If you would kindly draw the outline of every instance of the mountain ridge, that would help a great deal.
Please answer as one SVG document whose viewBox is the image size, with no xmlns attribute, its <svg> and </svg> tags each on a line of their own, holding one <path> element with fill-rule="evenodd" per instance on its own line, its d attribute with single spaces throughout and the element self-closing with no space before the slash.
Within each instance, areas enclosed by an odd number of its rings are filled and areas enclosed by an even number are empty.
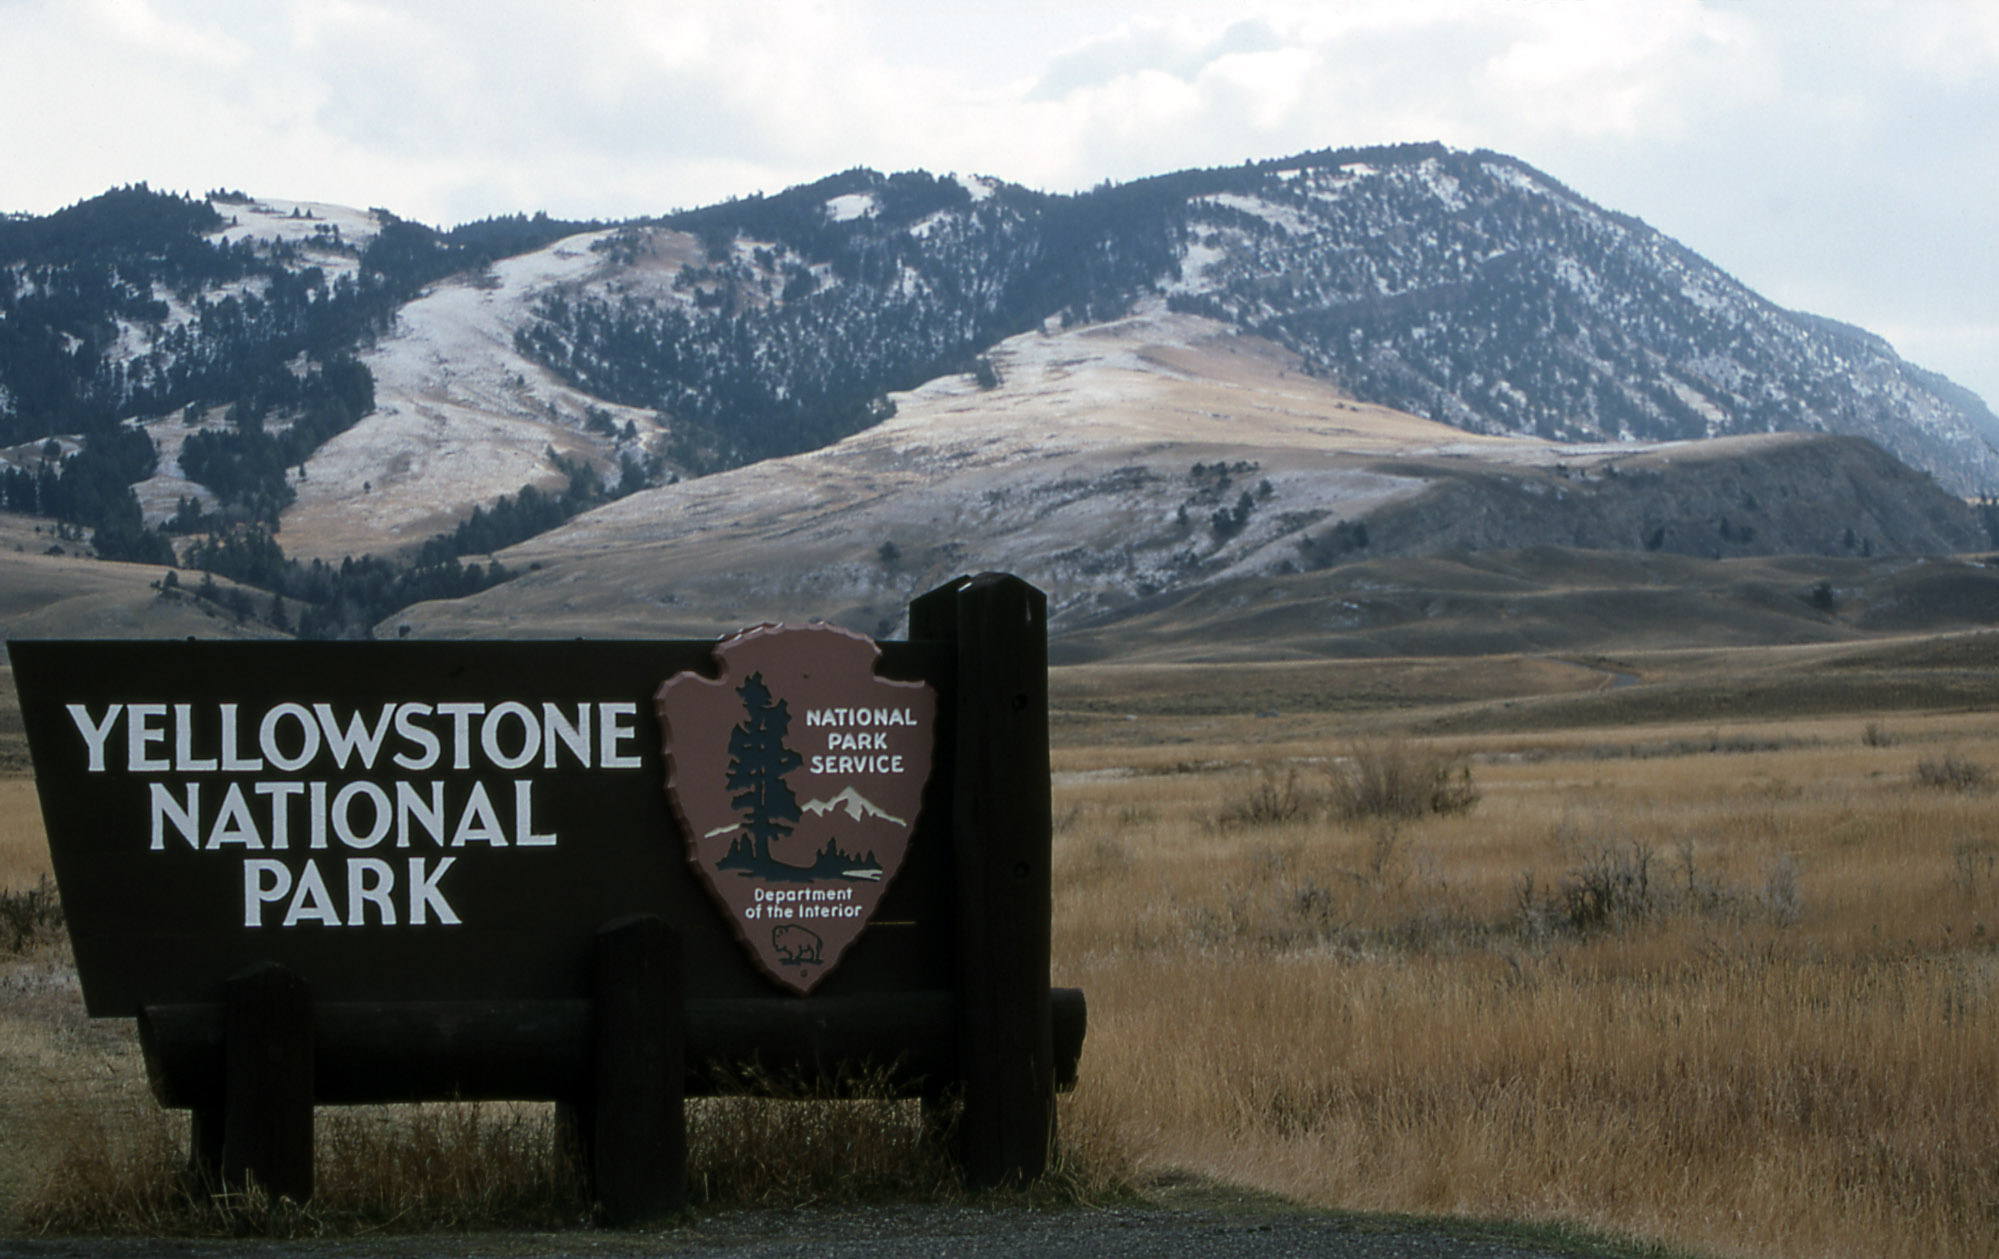
<svg viewBox="0 0 1999 1259">
<path fill-rule="evenodd" d="M 1273 343 L 1158 305 L 1117 321 L 1014 336 L 989 352 L 1000 384 L 984 388 L 968 373 L 895 395 L 896 417 L 826 448 L 645 491 L 597 509 L 499 555 L 519 576 L 496 591 L 400 611 L 377 631 L 438 636 L 644 634 L 650 625 L 697 637 L 775 616 L 823 618 L 882 637 L 897 632 L 907 599 L 961 571 L 1017 571 L 1049 593 L 1052 631 L 1065 635 L 1208 587 L 1251 585 L 1363 562 L 1375 566 L 1428 555 L 1542 546 L 1720 560 L 1791 553 L 1862 559 L 1967 551 L 1986 542 L 1966 506 L 1864 440 L 1816 434 L 1765 434 L 1693 443 L 1564 443 L 1474 434 L 1353 400 Z"/>
<path fill-rule="evenodd" d="M 1039 482 L 1016 470 L 976 491 L 1045 504 L 1118 501 L 1113 537 L 1088 533 L 1036 551 L 1035 532 L 982 550 L 1053 563 L 1080 602 L 1144 598 L 1189 583 L 1315 567 L 1423 549 L 1567 544 L 1726 557 L 1793 545 L 1810 554 L 1940 552 L 1981 543 L 1967 515 L 1867 452 L 1876 446 L 1967 496 L 1999 483 L 1998 422 L 1974 394 L 1902 360 L 1874 333 L 1777 307 L 1633 216 L 1601 208 L 1517 158 L 1432 144 L 1329 150 L 1052 195 L 990 178 L 852 170 L 788 190 L 616 225 L 505 218 L 439 232 L 391 214 L 217 192 L 197 201 L 128 188 L 44 219 L 0 224 L 0 501 L 87 529 L 100 555 L 191 564 L 262 587 L 310 633 L 354 633 L 412 598 L 471 595 L 645 510 L 671 515 L 708 499 L 683 487 L 753 464 L 809 502 L 833 503 L 783 463 L 843 447 L 911 434 L 896 412 L 940 391 L 1003 400 L 1025 339 L 1058 341 L 1086 359 L 1112 341 L 1160 381 L 1183 365 L 1194 392 L 1222 390 L 1223 354 L 1247 355 L 1270 402 L 1208 401 L 1233 418 L 1152 432 L 1186 467 L 1148 458 L 1130 432 L 1107 439 L 1045 389 L 1038 405 L 1068 418 L 1034 438 L 1063 476 Z M 1733 505 L 1649 457 L 1663 442 L 1730 441 Z M 1845 533 L 1826 539 L 1784 501 L 1864 482 Z M 1313 382 L 1318 433 L 1230 427 L 1284 405 L 1299 380 Z M 923 529 L 889 511 L 875 521 L 874 568 L 929 572 L 891 532 Z M 1321 462 L 1236 480 L 1268 439 L 1282 452 L 1323 445 Z M 1643 475 L 1616 485 L 1590 471 L 1621 459 Z M 996 498 L 991 528 L 1029 523 Z M 1835 439 L 1769 445 L 1782 432 Z"/>
</svg>

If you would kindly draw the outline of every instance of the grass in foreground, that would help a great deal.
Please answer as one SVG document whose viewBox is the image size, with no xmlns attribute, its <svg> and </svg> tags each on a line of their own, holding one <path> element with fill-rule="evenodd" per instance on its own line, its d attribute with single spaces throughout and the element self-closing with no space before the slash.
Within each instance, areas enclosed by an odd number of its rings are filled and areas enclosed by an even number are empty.
<svg viewBox="0 0 1999 1259">
<path fill-rule="evenodd" d="M 1184 1167 L 1319 1206 L 1567 1223 L 1730 1255 L 1971 1255 L 1999 1250 L 1999 888 L 1994 798 L 1975 771 L 1925 769 L 1923 764 L 1999 765 L 1999 717 L 1974 714 L 1893 722 L 1893 740 L 1838 722 L 1799 721 L 1729 730 L 1586 731 L 1404 748 L 1473 761 L 1480 799 L 1468 809 L 1352 817 L 1338 784 L 1355 766 L 1338 746 L 1210 745 L 1198 765 L 1080 746 L 1059 755 L 1056 981 L 1088 990 L 1093 1021 L 1082 1070 L 1110 1124 L 1145 1138 L 1144 1165 Z"/>
<path fill-rule="evenodd" d="M 316 1122 L 316 1195 L 304 1206 L 258 1193 L 216 1193 L 186 1178 L 186 1118 L 157 1110 L 140 1090 L 107 1107 L 100 1099 L 69 1109 L 42 1138 L 61 1154 L 22 1205 L 20 1226 L 28 1231 L 67 1234 L 335 1236 L 382 1232 L 567 1229 L 589 1224 L 592 1209 L 573 1165 L 560 1150 L 551 1106 L 466 1103 L 322 1109 Z M 723 1097 L 690 1102 L 689 1206 L 694 1210 L 803 1204 L 848 1205 L 887 1201 L 955 1201 L 964 1195 L 954 1168 L 937 1147 L 922 1140 L 914 1102 L 858 1097 L 812 1100 Z M 1072 1135 L 1033 1200 L 1045 1203 L 1117 1198 L 1130 1192 L 1130 1168 L 1084 1120 L 1080 1140 Z"/>
<path fill-rule="evenodd" d="M 1340 782 L 1372 746 L 1333 718 L 1119 720 L 1120 736 L 1058 749 L 1056 982 L 1086 988 L 1092 1011 L 1080 1088 L 1063 1106 L 1065 1194 L 1105 1196 L 1175 1172 L 1329 1209 L 1524 1221 L 1529 1228 L 1584 1229 L 1724 1255 L 1972 1255 L 1999 1252 L 1999 808 L 1999 715 L 1911 715 L 1869 709 L 1857 715 L 1573 729 L 1502 728 L 1402 744 L 1405 781 L 1454 787 L 1443 805 L 1380 811 L 1351 808 Z M 107 1049 L 20 1143 L 38 1151 L 72 1149 L 155 1190 L 98 1189 L 136 1203 L 122 1229 L 331 1231 L 573 1224 L 584 1206 L 560 1181 L 545 1109 L 322 1113 L 328 1151 L 314 1216 L 205 1217 L 206 1223 L 146 1224 L 146 1194 L 173 1187 L 184 1136 L 145 1099 L 135 1058 Z M 773 1126 L 820 1109 L 779 1102 L 770 1114 L 730 1114 L 695 1170 L 697 1198 L 715 1205 L 818 1201 L 843 1182 L 891 1196 L 950 1197 L 922 1160 L 844 1163 L 852 1115 L 819 1147 Z M 515 1187 L 492 1199 L 471 1183 L 395 1181 L 384 1140 L 421 1149 L 427 1123 L 458 1143 L 443 1164 L 491 1160 L 467 1130 L 514 1135 Z M 881 1128 L 920 1150 L 902 1103 L 880 1103 Z M 375 1169 L 373 1189 L 335 1192 L 341 1160 Z M 789 1171 L 767 1162 L 772 1147 L 803 1151 Z"/>
</svg>

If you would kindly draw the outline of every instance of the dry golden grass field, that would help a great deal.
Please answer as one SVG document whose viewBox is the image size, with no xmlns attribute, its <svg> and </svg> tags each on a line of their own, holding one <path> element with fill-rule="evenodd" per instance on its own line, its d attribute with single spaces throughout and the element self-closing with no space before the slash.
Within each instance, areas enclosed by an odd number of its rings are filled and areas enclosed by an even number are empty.
<svg viewBox="0 0 1999 1259">
<path fill-rule="evenodd" d="M 1576 1224 L 1713 1256 L 1918 1256 L 1999 1254 L 1999 633 L 1792 649 L 1741 649 L 1557 660 L 1523 658 L 1060 670 L 1055 673 L 1055 982 L 1087 990 L 1091 1023 L 1078 1089 L 1064 1103 L 1065 1177 L 1084 1194 L 1187 1172 L 1317 1206 Z M 31 939 L 0 961 L 0 1204 L 14 1230 L 42 1223 L 187 1228 L 170 1191 L 178 1128 L 151 1111 L 128 1029 L 83 1021 L 59 941 Z M 402 1207 L 433 1221 L 561 1218 L 560 1177 L 520 1151 L 547 1145 L 538 1111 L 434 1109 L 344 1115 L 322 1123 L 322 1185 L 338 1183 L 348 1162 L 413 1168 L 440 1147 L 499 1151 L 439 1161 L 461 1170 L 451 1184 L 403 1172 Z M 696 1187 L 749 1202 L 819 1194 L 850 1174 L 864 1190 L 935 1193 L 947 1178 L 895 1152 L 907 1110 L 877 1105 L 879 1165 L 770 1173 L 754 1150 L 697 1141 Z M 26 778 L 0 778 L 0 883 L 18 895 L 46 868 Z"/>
</svg>

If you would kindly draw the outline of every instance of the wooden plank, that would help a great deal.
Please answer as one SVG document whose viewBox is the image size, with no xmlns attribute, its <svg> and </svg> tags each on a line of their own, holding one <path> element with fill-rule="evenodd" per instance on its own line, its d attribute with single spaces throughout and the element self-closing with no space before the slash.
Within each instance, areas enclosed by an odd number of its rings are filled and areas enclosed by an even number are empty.
<svg viewBox="0 0 1999 1259">
<path fill-rule="evenodd" d="M 466 1100 L 577 1100 L 589 1093 L 591 1005 L 585 1000 L 537 1002 L 315 1003 L 315 1098 L 321 1104 L 371 1104 L 457 1097 Z M 843 998 L 706 1000 L 687 1002 L 687 1093 L 707 1094 L 747 1075 L 745 1069 L 810 1090 L 872 1076 L 903 1096 L 917 1096 L 928 1083 L 945 1092 L 957 1081 L 955 1001 L 948 991 Z M 219 1108 L 223 1089 L 223 1009 L 217 1002 L 146 1007 L 137 1025 L 150 1083 L 159 1103 L 170 1108 Z M 1081 990 L 1057 989 L 1050 992 L 1058 1084 L 1073 1081 L 1086 1027 L 1086 1006 Z"/>
<path fill-rule="evenodd" d="M 1047 720 L 1046 600 L 1040 591 L 1008 574 L 964 578 L 923 596 L 911 605 L 911 635 L 957 643 L 957 708 L 953 734 L 953 831 L 957 865 L 960 1117 L 959 1146 L 968 1181 L 977 1188 L 1023 1183 L 1045 1172 L 1053 1142 L 1055 1081 L 1052 1019 L 1049 998 L 1052 838 Z"/>
<path fill-rule="evenodd" d="M 196 1194 L 214 1193 L 221 1185 L 223 1140 L 225 1129 L 224 1114 L 218 1101 L 190 1109 L 189 1159 L 186 1169 L 189 1192 Z"/>
<path fill-rule="evenodd" d="M 658 1220 L 678 1210 L 685 1202 L 687 1145 L 683 1103 L 685 1040 L 685 991 L 678 937 L 658 916 L 640 915 L 605 927 L 597 937 L 593 1033 L 593 1078 L 588 1131 L 592 1185 L 602 1223 L 628 1229 Z"/>
<path fill-rule="evenodd" d="M 311 993 L 304 981 L 281 966 L 263 963 L 232 977 L 225 985 L 223 1138 L 221 1152 L 222 1181 L 239 1188 L 253 1180 L 270 1195 L 302 1202 L 311 1197 L 313 1185 L 313 1041 Z"/>
<path fill-rule="evenodd" d="M 593 1182 L 594 1112 L 587 1097 L 580 1100 L 568 1098 L 557 1100 L 554 1110 L 553 1146 L 558 1166 L 574 1170 L 586 1185 Z"/>
</svg>

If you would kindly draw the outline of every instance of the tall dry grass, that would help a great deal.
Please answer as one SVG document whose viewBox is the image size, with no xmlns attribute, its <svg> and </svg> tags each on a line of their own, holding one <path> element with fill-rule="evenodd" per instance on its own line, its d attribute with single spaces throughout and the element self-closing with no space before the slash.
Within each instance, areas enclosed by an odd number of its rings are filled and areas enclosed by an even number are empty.
<svg viewBox="0 0 1999 1259">
<path fill-rule="evenodd" d="M 60 1153 L 23 1204 L 21 1223 L 36 1232 L 305 1237 L 379 1232 L 573 1228 L 593 1218 L 587 1191 L 559 1140 L 552 1108 L 544 1105 L 443 1103 L 409 1106 L 321 1109 L 315 1121 L 315 1197 L 302 1205 L 251 1192 L 216 1192 L 187 1178 L 185 1117 L 161 1112 L 143 1097 L 128 1097 L 121 1106 L 87 1105 L 69 1113 L 49 1144 Z M 925 1140 L 915 1102 L 862 1095 L 833 1098 L 738 1096 L 699 1099 L 689 1102 L 689 1205 L 710 1208 L 953 1198 L 962 1192 L 956 1172 L 938 1144 Z M 1102 1192 L 1077 1166 L 1094 1173 L 1098 1164 L 1071 1153 L 1048 1191 L 1078 1195 Z"/>
<path fill-rule="evenodd" d="M 52 871 L 33 779 L 25 775 L 0 775 L 0 891 L 22 889 L 33 886 Z"/>
<path fill-rule="evenodd" d="M 185 1113 L 162 1112 L 150 1098 L 130 1024 L 84 1020 L 30 783 L 0 777 L 0 1112 L 9 1140 L 0 1149 L 0 1225 L 40 1232 L 304 1237 L 391 1231 L 566 1227 L 592 1217 L 585 1187 L 558 1141 L 552 1106 L 462 1103 L 319 1109 L 315 1125 L 315 1196 L 308 1205 L 272 1200 L 255 1191 L 222 1193 L 187 1178 L 188 1126 Z M 772 1081 L 755 1081 L 758 1094 L 689 1101 L 690 1201 L 695 1208 L 955 1197 L 962 1192 L 956 1171 L 913 1101 L 888 1097 L 867 1082 L 837 1097 L 817 1097 Z M 1035 1195 L 1041 1201 L 1099 1200 L 1128 1194 L 1135 1174 L 1131 1143 L 1087 1104 L 1063 1098 L 1053 1169 Z"/>
<path fill-rule="evenodd" d="M 31 1232 L 113 1234 L 306 1236 L 420 1229 L 557 1228 L 587 1219 L 589 1210 L 573 1168 L 556 1147 L 550 1107 L 458 1103 L 320 1110 L 315 1123 L 315 1197 L 307 1205 L 270 1197 L 255 1187 L 227 1193 L 188 1176 L 186 1114 L 163 1111 L 129 1081 L 45 1109 L 38 1137 L 48 1157 L 18 1208 L 20 1226 Z"/>
<path fill-rule="evenodd" d="M 1364 811 L 1344 806 L 1338 777 L 1360 762 L 1346 730 L 1224 722 L 1057 749 L 1056 982 L 1087 989 L 1092 1021 L 1077 1092 L 1064 1100 L 1056 1193 L 1114 1195 L 1141 1174 L 1181 1168 L 1331 1206 L 1569 1221 L 1726 1255 L 1975 1255 L 1999 1252 L 1999 800 L 1988 779 L 1935 766 L 1999 766 L 1999 718 L 1969 715 L 1568 731 L 1405 742 L 1399 755 L 1476 795 L 1462 807 Z M 588 1211 L 558 1162 L 547 1108 L 429 1107 L 321 1113 L 321 1198 L 307 1211 L 199 1199 L 180 1182 L 185 1122 L 153 1109 L 123 1031 L 79 1028 L 55 969 L 42 964 L 34 995 L 0 1004 L 0 1092 L 13 1142 L 51 1174 L 28 1199 L 27 1219 L 56 1228 L 296 1232 L 568 1222 Z M 695 1196 L 712 1204 L 802 1201 L 840 1193 L 951 1195 L 907 1102 L 811 1104 L 722 1100 L 696 1107 Z M 27 857 L 15 890 L 33 886 L 45 857 Z"/>
<path fill-rule="evenodd" d="M 383 1232 L 569 1228 L 590 1223 L 594 1211 L 570 1153 L 559 1140 L 552 1106 L 459 1103 L 320 1109 L 315 1123 L 315 1192 L 305 1205 L 249 1191 L 223 1191 L 188 1177 L 186 1115 L 161 1111 L 128 1079 L 46 1109 L 34 1138 L 50 1155 L 19 1206 L 17 1223 L 27 1231 L 63 1234 L 338 1236 Z M 955 1199 L 964 1192 L 955 1166 L 927 1131 L 914 1101 L 868 1095 L 866 1088 L 837 1097 L 743 1095 L 696 1099 L 688 1103 L 690 1209 Z M 1132 1172 L 1127 1143 L 1095 1124 L 1090 1113 L 1064 1108 L 1065 1133 L 1051 1174 L 1037 1190 L 1038 1201 L 1096 1200 L 1128 1193 Z"/>
<path fill-rule="evenodd" d="M 1108 1122 L 1141 1140 L 1147 1166 L 1189 1168 L 1325 1205 L 1568 1221 L 1722 1254 L 1933 1256 L 1999 1252 L 1999 796 L 1917 767 L 1947 746 L 1961 763 L 1999 762 L 1999 719 L 1976 715 L 1896 721 L 1893 741 L 1838 723 L 1793 723 L 1732 730 L 1598 731 L 1428 746 L 1436 758 L 1471 757 L 1480 799 L 1470 810 L 1349 821 L 1331 804 L 1245 823 L 1246 805 L 1284 782 L 1301 798 L 1340 772 L 1341 750 L 1317 744 L 1212 746 L 1175 764 L 1091 745 L 1058 754 L 1057 980 L 1089 991 L 1092 1023 L 1081 1078 Z"/>
</svg>

